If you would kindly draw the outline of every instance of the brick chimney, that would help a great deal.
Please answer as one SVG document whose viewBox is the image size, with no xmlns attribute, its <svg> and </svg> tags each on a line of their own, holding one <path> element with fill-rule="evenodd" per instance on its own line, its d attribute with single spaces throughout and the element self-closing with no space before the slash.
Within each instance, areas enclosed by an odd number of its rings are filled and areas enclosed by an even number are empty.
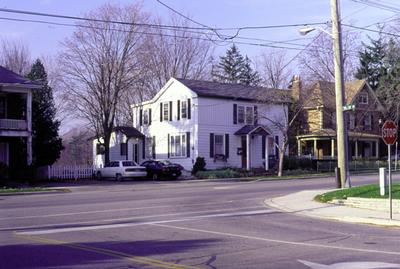
<svg viewBox="0 0 400 269">
<path fill-rule="evenodd" d="M 301 97 L 301 89 L 302 85 L 301 79 L 299 75 L 294 75 L 291 80 L 289 85 L 289 89 L 293 90 L 292 91 L 292 96 L 295 100 L 299 100 Z"/>
</svg>

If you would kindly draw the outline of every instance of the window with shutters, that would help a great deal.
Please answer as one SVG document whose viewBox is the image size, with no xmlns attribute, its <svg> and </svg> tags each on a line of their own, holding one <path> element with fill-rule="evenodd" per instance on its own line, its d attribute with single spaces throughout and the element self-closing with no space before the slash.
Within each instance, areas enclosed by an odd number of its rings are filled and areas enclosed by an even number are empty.
<svg viewBox="0 0 400 269">
<path fill-rule="evenodd" d="M 224 135 L 222 134 L 215 134 L 214 137 L 214 154 L 217 155 L 223 155 L 225 154 L 224 145 Z"/>
<path fill-rule="evenodd" d="M 149 109 L 145 109 L 143 112 L 143 124 L 145 125 L 149 125 Z"/>
<path fill-rule="evenodd" d="M 249 125 L 253 124 L 254 120 L 254 114 L 253 107 L 246 107 L 246 124 L 250 124 Z"/>
<path fill-rule="evenodd" d="M 171 135 L 170 138 L 170 157 L 186 157 L 187 152 L 186 149 L 187 148 L 186 145 L 187 141 L 186 137 L 186 133 L 181 133 L 183 134 Z"/>
<path fill-rule="evenodd" d="M 184 119 L 182 118 L 187 118 L 187 100 L 183 101 L 181 101 L 181 118 Z"/>
<path fill-rule="evenodd" d="M 244 124 L 242 123 L 249 124 L 254 124 L 254 119 L 255 115 L 254 114 L 254 110 L 253 106 L 238 106 L 237 109 L 237 122 L 240 124 Z"/>
<path fill-rule="evenodd" d="M 169 104 L 168 102 L 164 102 L 163 105 L 163 120 L 168 121 L 169 119 L 169 113 L 170 115 L 169 111 L 170 107 L 169 109 Z"/>
<path fill-rule="evenodd" d="M 349 128 L 350 130 L 354 130 L 355 128 L 355 116 L 352 112 L 350 115 L 349 113 Z"/>
</svg>

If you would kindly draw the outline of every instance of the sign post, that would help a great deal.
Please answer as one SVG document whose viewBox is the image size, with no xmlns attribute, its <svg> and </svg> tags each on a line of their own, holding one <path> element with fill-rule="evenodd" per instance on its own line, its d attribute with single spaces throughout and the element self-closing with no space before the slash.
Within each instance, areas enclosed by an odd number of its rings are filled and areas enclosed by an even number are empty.
<svg viewBox="0 0 400 269">
<path fill-rule="evenodd" d="M 392 185 L 391 170 L 391 145 L 395 144 L 397 140 L 397 132 L 398 132 L 396 123 L 392 121 L 388 120 L 383 124 L 382 131 L 382 138 L 384 141 L 388 146 L 388 169 L 389 189 L 389 194 L 390 214 L 390 218 L 392 221 L 392 193 L 391 189 Z"/>
</svg>

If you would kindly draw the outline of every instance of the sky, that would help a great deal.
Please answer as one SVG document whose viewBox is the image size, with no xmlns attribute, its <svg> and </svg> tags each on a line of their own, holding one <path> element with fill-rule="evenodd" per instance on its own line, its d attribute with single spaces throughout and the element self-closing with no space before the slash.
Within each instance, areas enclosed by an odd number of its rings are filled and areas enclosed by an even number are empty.
<svg viewBox="0 0 400 269">
<path fill-rule="evenodd" d="M 211 27 L 222 28 L 253 26 L 264 26 L 294 24 L 324 23 L 330 21 L 330 0 L 189 0 L 160 0 L 165 4 L 201 23 Z M 32 58 L 55 56 L 62 50 L 61 42 L 71 35 L 75 28 L 69 27 L 23 22 L 8 21 L 3 18 L 15 18 L 53 21 L 63 23 L 74 23 L 68 20 L 0 12 L 0 39 L 18 40 L 28 45 Z M 88 12 L 104 4 L 109 2 L 123 5 L 138 2 L 134 0 L 115 0 L 109 1 L 99 0 L 0 0 L 0 8 L 77 16 L 83 16 Z M 259 45 L 247 45 L 236 43 L 242 53 L 247 55 L 254 60 L 264 51 L 275 50 L 258 44 L 286 41 L 294 44 L 305 45 L 309 43 L 313 36 L 317 35 L 318 30 L 306 36 L 301 36 L 298 31 L 301 27 L 282 28 L 243 30 L 239 32 L 239 37 L 263 39 L 259 41 L 239 39 L 234 39 L 238 42 L 253 42 Z M 362 27 L 376 23 L 386 21 L 393 17 L 395 13 L 366 5 L 356 1 L 371 1 L 381 4 L 391 5 L 400 8 L 399 0 L 341 0 L 341 11 L 343 23 L 351 24 Z M 160 17 L 166 19 L 172 15 L 177 16 L 156 0 L 142 0 L 143 10 Z M 232 43 L 226 42 L 217 42 L 216 55 L 222 55 Z M 288 60 L 298 54 L 298 50 L 285 50 Z M 298 45 L 290 45 L 279 43 L 273 43 L 274 46 L 299 47 Z M 224 31 L 218 33 L 230 36 L 234 35 L 236 31 Z M 363 39 L 367 41 L 367 34 L 374 36 L 374 33 L 360 32 Z"/>
<path fill-rule="evenodd" d="M 199 22 L 212 27 L 226 27 L 259 26 L 290 24 L 304 24 L 318 22 L 326 22 L 330 20 L 330 0 L 190 0 L 161 0 L 166 4 Z M 0 38 L 17 39 L 27 43 L 34 58 L 46 55 L 56 55 L 61 49 L 60 41 L 71 35 L 74 27 L 68 27 L 21 22 L 13 22 L 0 19 Z M 112 1 L 90 0 L 0 0 L 0 8 L 26 10 L 45 13 L 52 13 L 76 16 L 82 16 L 89 11 L 108 2 L 122 4 L 130 4 L 135 0 L 116 0 Z M 394 15 L 394 13 L 348 0 L 341 0 L 341 6 L 342 18 L 345 23 L 351 23 L 358 26 L 363 26 L 382 21 Z M 304 37 L 299 35 L 298 31 L 299 27 L 288 28 L 247 30 L 242 30 L 238 36 L 251 37 L 275 41 L 295 40 L 292 43 L 306 44 L 314 34 Z M 142 0 L 143 9 L 163 18 L 170 16 L 171 12 L 155 0 Z M 31 19 L 40 19 L 71 23 L 71 21 L 49 18 L 0 12 L 0 17 Z M 242 53 L 254 57 L 261 53 L 266 47 L 238 44 Z M 222 53 L 229 47 L 231 43 L 220 43 L 217 52 Z M 397 0 L 372 0 L 381 3 L 389 3 L 400 6 Z M 236 31 L 224 31 L 223 34 L 233 35 Z M 259 40 L 257 43 L 266 43 Z"/>
</svg>

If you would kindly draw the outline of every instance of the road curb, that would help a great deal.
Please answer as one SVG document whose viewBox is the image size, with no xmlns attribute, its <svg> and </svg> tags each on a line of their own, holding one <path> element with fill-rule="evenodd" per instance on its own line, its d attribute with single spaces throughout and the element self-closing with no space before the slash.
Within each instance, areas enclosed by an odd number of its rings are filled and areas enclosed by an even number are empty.
<svg viewBox="0 0 400 269">
<path fill-rule="evenodd" d="M 323 203 L 313 202 L 320 204 L 329 205 L 338 209 L 336 215 L 328 214 L 323 214 L 317 211 L 319 209 L 312 209 L 311 212 L 304 212 L 307 210 L 311 210 L 305 208 L 304 211 L 300 210 L 296 210 L 287 206 L 286 206 L 281 203 L 276 202 L 276 199 L 281 198 L 286 196 L 281 196 L 283 197 L 268 198 L 264 200 L 264 204 L 269 207 L 276 209 L 283 212 L 295 214 L 301 216 L 309 217 L 318 219 L 331 220 L 342 222 L 357 224 L 367 224 L 387 227 L 391 227 L 400 228 L 400 220 L 394 220 L 377 218 L 369 217 L 362 217 L 344 216 L 340 214 L 340 207 L 343 207 L 344 205 L 329 204 Z"/>
</svg>

